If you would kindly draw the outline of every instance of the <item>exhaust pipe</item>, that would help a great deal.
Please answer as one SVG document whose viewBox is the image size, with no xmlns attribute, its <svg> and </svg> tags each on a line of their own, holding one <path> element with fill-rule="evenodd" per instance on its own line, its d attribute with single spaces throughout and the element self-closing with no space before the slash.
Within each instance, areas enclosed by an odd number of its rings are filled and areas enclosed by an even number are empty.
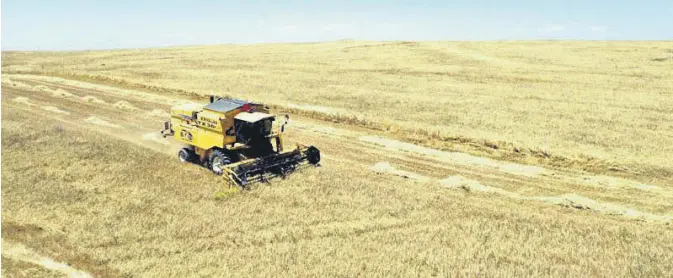
<svg viewBox="0 0 673 278">
<path fill-rule="evenodd" d="M 172 125 L 170 121 L 165 121 L 164 124 L 164 128 L 161 132 L 161 133 L 164 138 L 168 136 L 172 136 L 173 134 Z"/>
</svg>

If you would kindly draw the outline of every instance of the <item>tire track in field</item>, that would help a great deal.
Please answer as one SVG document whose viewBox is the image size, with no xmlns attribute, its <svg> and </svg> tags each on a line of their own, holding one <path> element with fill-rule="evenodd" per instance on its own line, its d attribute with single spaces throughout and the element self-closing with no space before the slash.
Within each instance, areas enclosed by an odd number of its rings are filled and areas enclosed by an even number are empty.
<svg viewBox="0 0 673 278">
<path fill-rule="evenodd" d="M 536 166 L 529 166 L 497 161 L 465 154 L 446 152 L 384 138 L 380 139 L 369 135 L 361 142 L 354 141 L 362 137 L 363 133 L 306 123 L 295 123 L 295 127 L 316 135 L 312 138 L 326 142 L 326 138 L 340 142 L 339 156 L 348 157 L 351 162 L 359 165 L 363 162 L 369 162 L 365 167 L 370 167 L 379 162 L 391 161 L 405 169 L 403 170 L 387 167 L 394 176 L 403 176 L 415 181 L 424 180 L 416 178 L 418 175 L 438 179 L 437 174 L 444 174 L 444 177 L 452 175 L 465 175 L 474 179 L 485 181 L 493 188 L 508 190 L 530 200 L 544 200 L 548 203 L 577 203 L 576 199 L 590 204 L 589 207 L 600 207 L 600 210 L 623 210 L 625 215 L 639 215 L 651 219 L 664 219 L 653 214 L 641 213 L 627 207 L 621 208 L 616 204 L 611 204 L 609 209 L 605 208 L 599 200 L 612 200 L 616 198 L 637 207 L 670 214 L 671 210 L 667 207 L 659 207 L 655 204 L 673 203 L 673 192 L 668 188 L 636 182 L 625 179 L 548 169 Z M 590 196 L 595 199 L 590 199 L 581 195 Z"/>
<path fill-rule="evenodd" d="M 310 120 L 291 123 L 288 127 L 292 130 L 294 125 L 297 134 L 286 137 L 306 143 L 319 143 L 318 147 L 325 150 L 325 159 L 340 163 L 350 163 L 354 166 L 368 167 L 380 160 L 390 160 L 406 169 L 411 173 L 418 171 L 435 178 L 444 177 L 451 175 L 463 175 L 485 181 L 490 185 L 515 189 L 519 191 L 541 189 L 553 194 L 571 194 L 578 190 L 600 196 L 615 197 L 607 195 L 606 190 L 638 191 L 661 195 L 656 198 L 667 198 L 673 195 L 669 189 L 611 177 L 587 175 L 499 161 L 467 154 L 447 152 L 431 149 L 370 134 L 359 129 L 345 129 L 332 127 Z M 67 91 L 94 93 L 94 95 L 107 95 L 114 96 L 118 107 L 111 105 L 96 106 L 94 101 L 85 101 L 81 98 L 50 96 L 63 102 L 69 101 L 73 107 L 80 108 L 91 113 L 79 113 L 80 109 L 69 109 L 89 121 L 89 126 L 98 124 L 103 130 L 93 129 L 139 145 L 153 145 L 152 149 L 167 153 L 162 147 L 175 145 L 158 136 L 158 120 L 170 116 L 165 111 L 169 107 L 158 94 L 140 93 L 156 106 L 165 109 L 154 109 L 138 115 L 137 109 L 124 109 L 129 100 L 136 100 L 137 94 L 124 95 L 118 92 L 90 91 L 80 88 L 71 88 Z M 107 121 L 110 125 L 101 124 L 98 111 L 105 115 L 113 115 L 116 120 L 122 120 L 123 124 Z M 626 194 L 619 199 L 627 198 L 629 202 L 647 207 L 646 201 Z M 64 86 L 41 81 L 44 86 Z M 105 130 L 119 125 L 122 131 Z M 151 122 L 148 118 L 157 119 L 156 123 Z M 154 131 L 147 129 L 155 127 Z"/>
<path fill-rule="evenodd" d="M 458 171 L 465 171 L 469 173 L 501 177 L 510 176 L 505 181 L 522 183 L 528 180 L 546 180 L 556 182 L 564 182 L 570 184 L 583 185 L 606 189 L 632 189 L 667 194 L 673 193 L 661 187 L 642 183 L 622 178 L 597 175 L 581 175 L 529 165 L 498 161 L 493 159 L 481 157 L 463 153 L 442 151 L 378 136 L 362 135 L 352 131 L 330 127 L 318 126 L 300 122 L 297 127 L 303 130 L 321 134 L 336 139 L 347 141 L 349 146 L 359 145 L 366 151 L 374 147 L 382 153 L 397 159 L 404 158 L 412 160 L 416 163 L 421 163 L 425 161 L 427 165 L 432 165 Z M 499 171 L 508 175 L 497 174 Z"/>
<path fill-rule="evenodd" d="M 30 105 L 26 105 L 23 101 L 17 103 L 7 104 L 12 108 L 24 110 L 37 115 L 39 117 L 47 117 L 61 122 L 66 125 L 103 134 L 112 137 L 123 140 L 136 145 L 151 149 L 151 150 L 173 156 L 182 145 L 178 143 L 168 141 L 160 137 L 158 129 L 154 130 L 149 129 L 141 122 L 126 121 L 122 122 L 109 120 L 110 117 L 104 117 L 99 113 L 90 113 L 94 111 L 83 111 L 71 105 L 69 110 L 73 112 L 69 114 L 56 113 L 40 109 L 37 110 L 32 107 L 42 104 L 29 100 L 24 97 L 19 97 L 29 101 Z M 5 96 L 12 95 L 12 92 L 3 92 Z M 148 135 L 153 133 L 157 133 L 157 136 Z"/>
<path fill-rule="evenodd" d="M 72 278 L 88 278 L 93 277 L 90 273 L 74 268 L 67 264 L 58 262 L 51 258 L 40 254 L 22 244 L 8 241 L 2 239 L 2 256 L 8 258 L 32 264 L 38 265 L 44 268 L 62 273 Z"/>
<path fill-rule="evenodd" d="M 411 153 L 420 154 L 426 161 L 428 156 L 443 163 L 441 164 L 429 162 L 424 164 L 446 168 L 447 164 L 454 166 L 452 170 L 460 170 L 471 169 L 467 171 L 476 174 L 487 174 L 500 177 L 503 175 L 493 175 L 489 170 L 496 169 L 512 175 L 521 175 L 525 177 L 534 178 L 541 174 L 545 174 L 549 171 L 541 167 L 524 165 L 512 163 L 502 163 L 488 158 L 478 157 L 462 153 L 449 153 L 418 146 L 411 144 L 374 136 L 362 135 L 356 132 L 319 125 L 313 125 L 302 123 L 296 123 L 300 129 L 321 133 L 333 138 L 340 138 L 348 140 L 353 144 L 358 140 L 369 144 L 362 146 L 365 151 L 372 149 L 372 145 L 378 145 L 378 149 L 382 149 L 392 150 L 399 153 Z M 119 109 L 132 111 L 138 109 L 126 101 L 120 100 L 113 106 Z M 110 124 L 105 121 L 92 116 L 86 120 L 91 123 L 109 127 L 116 127 L 119 125 L 114 124 Z M 159 117 L 169 115 L 160 109 L 155 109 L 145 114 Z M 657 188 L 656 186 L 641 185 L 638 188 L 647 190 Z M 487 171 L 480 171 L 474 172 L 472 166 L 485 167 Z M 54 86 L 65 86 L 63 85 L 40 81 L 43 84 Z M 145 95 L 153 95 L 152 99 L 160 99 L 159 95 L 148 93 L 142 93 Z M 521 179 L 509 179 L 508 182 L 526 182 Z M 152 141 L 151 135 L 144 135 L 142 139 Z M 596 180 L 590 176 L 582 181 L 588 181 Z M 396 159 L 404 159 L 404 156 L 397 156 Z M 44 87 L 47 85 L 38 85 Z M 418 161 L 422 159 L 414 159 Z"/>
<path fill-rule="evenodd" d="M 564 207 L 581 210 L 586 210 L 598 213 L 617 216 L 629 219 L 669 225 L 673 220 L 673 215 L 660 215 L 638 210 L 613 203 L 601 202 L 579 195 L 573 193 L 556 196 L 525 196 L 518 193 L 505 190 L 501 188 L 489 186 L 484 184 L 479 181 L 471 179 L 458 175 L 451 176 L 445 179 L 439 180 L 423 176 L 416 173 L 397 169 L 388 162 L 378 162 L 369 169 L 379 174 L 392 175 L 415 181 L 427 183 L 437 183 L 451 189 L 462 190 L 468 193 L 496 194 L 495 195 L 517 200 L 543 202 Z"/>
</svg>

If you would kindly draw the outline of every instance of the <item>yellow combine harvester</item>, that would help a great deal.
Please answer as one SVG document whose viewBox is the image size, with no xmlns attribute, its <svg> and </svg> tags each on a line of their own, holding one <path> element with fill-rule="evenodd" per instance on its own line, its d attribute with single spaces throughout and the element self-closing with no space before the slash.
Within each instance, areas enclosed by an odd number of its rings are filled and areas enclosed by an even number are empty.
<svg viewBox="0 0 673 278">
<path fill-rule="evenodd" d="M 252 181 L 265 180 L 270 176 L 285 176 L 304 162 L 317 166 L 320 160 L 320 151 L 315 147 L 298 144 L 296 148 L 290 151 L 283 151 L 282 135 L 288 116 L 278 132 L 273 132 L 272 128 L 275 115 L 269 114 L 268 108 L 262 105 L 241 100 L 225 98 L 216 98 L 211 95 L 209 104 L 187 104 L 177 105 L 171 108 L 171 120 L 166 122 L 161 132 L 164 137 L 171 136 L 188 146 L 178 152 L 179 161 L 196 163 L 206 166 L 219 175 L 223 174 L 232 182 L 245 186 Z"/>
</svg>

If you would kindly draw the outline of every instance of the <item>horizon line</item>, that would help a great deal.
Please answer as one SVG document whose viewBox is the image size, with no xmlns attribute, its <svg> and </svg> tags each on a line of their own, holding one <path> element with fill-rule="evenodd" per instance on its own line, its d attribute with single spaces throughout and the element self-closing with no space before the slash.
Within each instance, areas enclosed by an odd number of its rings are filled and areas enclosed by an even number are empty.
<svg viewBox="0 0 673 278">
<path fill-rule="evenodd" d="M 250 46 L 273 45 L 312 44 L 316 44 L 342 42 L 381 42 L 386 43 L 405 42 L 409 43 L 436 42 L 453 42 L 457 43 L 462 42 L 489 43 L 500 42 L 504 43 L 519 42 L 673 42 L 673 39 L 640 39 L 636 40 L 620 39 L 605 39 L 601 40 L 591 39 L 565 39 L 505 39 L 483 40 L 377 40 L 355 39 L 344 39 L 317 41 L 275 41 L 263 42 L 241 43 L 215 43 L 193 44 L 181 44 L 152 46 L 134 47 L 106 48 L 74 49 L 47 49 L 43 50 L 33 49 L 0 49 L 3 52 L 77 52 L 100 51 L 146 50 L 157 49 L 179 48 L 200 47 L 231 46 Z"/>
</svg>

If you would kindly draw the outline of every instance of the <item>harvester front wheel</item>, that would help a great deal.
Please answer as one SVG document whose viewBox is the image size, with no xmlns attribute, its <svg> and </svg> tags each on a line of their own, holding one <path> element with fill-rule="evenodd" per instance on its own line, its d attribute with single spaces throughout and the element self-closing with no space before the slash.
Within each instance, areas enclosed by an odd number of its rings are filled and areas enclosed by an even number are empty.
<svg viewBox="0 0 673 278">
<path fill-rule="evenodd" d="M 183 163 L 192 162 L 194 157 L 194 155 L 192 151 L 187 148 L 183 148 L 178 152 L 178 156 L 179 160 Z"/>
<path fill-rule="evenodd" d="M 223 152 L 220 150 L 214 150 L 211 154 L 209 159 L 209 163 L 211 171 L 217 175 L 221 175 L 223 172 L 223 167 L 226 165 L 231 163 L 231 159 Z"/>
</svg>

